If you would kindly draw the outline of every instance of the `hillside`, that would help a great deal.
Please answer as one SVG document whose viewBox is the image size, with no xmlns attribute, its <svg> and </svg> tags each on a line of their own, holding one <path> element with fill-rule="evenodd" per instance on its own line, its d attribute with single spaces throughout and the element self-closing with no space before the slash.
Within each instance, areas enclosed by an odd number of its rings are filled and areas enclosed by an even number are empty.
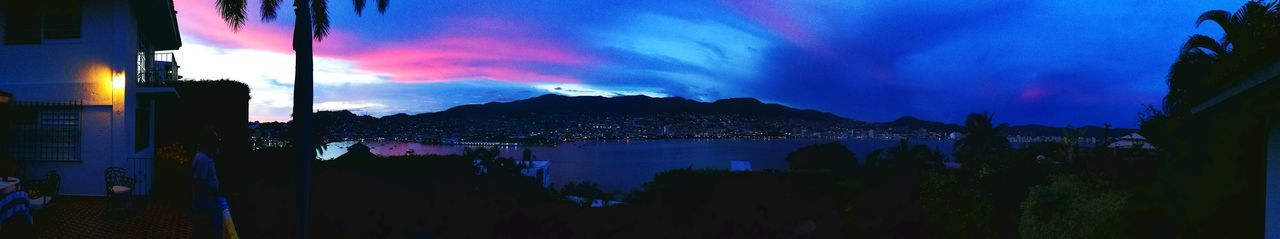
<svg viewBox="0 0 1280 239">
<path fill-rule="evenodd" d="M 868 123 L 816 110 L 798 109 L 778 104 L 766 103 L 750 98 L 735 98 L 704 102 L 677 97 L 657 98 L 645 96 L 631 96 L 611 97 L 583 96 L 575 97 L 549 94 L 522 100 L 457 106 L 443 111 L 413 115 L 398 114 L 381 117 L 362 116 L 346 111 L 317 112 L 318 122 L 324 126 L 327 137 L 353 138 L 360 137 L 388 137 L 426 140 L 481 140 L 510 141 L 514 138 L 534 138 L 541 142 L 553 142 L 582 139 L 728 138 L 753 137 L 848 137 L 861 130 L 874 129 L 881 133 L 896 133 L 913 137 L 940 137 L 952 132 L 963 131 L 962 125 L 932 121 L 906 116 L 888 122 Z M 1008 127 L 1005 132 L 1010 135 L 1035 136 L 1058 136 L 1066 132 L 1064 128 L 1032 124 Z M 1135 132 L 1131 129 L 1114 129 L 1109 134 L 1101 127 L 1088 126 L 1077 129 L 1087 137 L 1117 136 Z M 922 130 L 933 134 L 921 134 Z"/>
</svg>

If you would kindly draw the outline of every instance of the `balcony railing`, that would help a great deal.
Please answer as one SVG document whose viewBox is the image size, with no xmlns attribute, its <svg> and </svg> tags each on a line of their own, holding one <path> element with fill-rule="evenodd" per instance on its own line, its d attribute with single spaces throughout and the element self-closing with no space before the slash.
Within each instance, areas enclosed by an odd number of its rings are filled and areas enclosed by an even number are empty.
<svg viewBox="0 0 1280 239">
<path fill-rule="evenodd" d="M 138 58 L 138 76 L 137 87 L 167 87 L 166 82 L 178 80 L 180 77 L 178 73 L 179 66 L 173 53 L 166 52 L 164 53 L 155 53 L 149 55 L 145 53 L 139 53 Z"/>
</svg>

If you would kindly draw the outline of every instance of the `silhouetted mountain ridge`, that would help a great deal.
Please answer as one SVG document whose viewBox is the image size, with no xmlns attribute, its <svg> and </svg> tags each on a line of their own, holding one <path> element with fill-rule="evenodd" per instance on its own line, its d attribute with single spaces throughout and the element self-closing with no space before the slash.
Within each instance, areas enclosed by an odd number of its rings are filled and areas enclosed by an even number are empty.
<svg viewBox="0 0 1280 239">
<path fill-rule="evenodd" d="M 812 121 L 856 121 L 829 113 L 815 110 L 797 109 L 777 104 L 764 103 L 754 98 L 738 98 L 724 99 L 709 103 L 696 101 L 679 97 L 670 97 L 656 98 L 642 95 L 636 96 L 603 97 L 597 96 L 580 96 L 574 97 L 550 94 L 532 98 L 508 102 L 493 102 L 458 106 L 439 112 L 420 114 L 416 117 L 443 117 L 460 118 L 505 116 L 512 117 L 547 114 L 584 114 L 607 115 L 626 115 L 635 116 L 665 114 L 718 114 L 777 119 L 790 119 Z"/>
<path fill-rule="evenodd" d="M 456 106 L 443 111 L 411 115 L 402 113 L 380 117 L 357 115 L 349 111 L 323 111 L 317 113 L 317 120 L 333 129 L 355 129 L 373 131 L 393 132 L 395 127 L 387 128 L 383 126 L 397 126 L 428 125 L 446 123 L 450 126 L 481 127 L 504 127 L 501 120 L 495 123 L 494 119 L 519 120 L 524 119 L 561 119 L 570 121 L 599 116 L 650 117 L 664 115 L 726 115 L 734 119 L 780 122 L 803 122 L 810 125 L 823 125 L 896 131 L 917 131 L 921 129 L 939 133 L 962 132 L 963 125 L 926 120 L 911 116 L 904 116 L 889 122 L 868 123 L 816 110 L 794 108 L 778 104 L 768 103 L 752 98 L 731 98 L 705 102 L 678 97 L 621 96 L 617 97 L 585 96 L 568 96 L 548 94 L 531 98 L 507 102 L 494 102 Z M 1005 133 L 1009 135 L 1038 136 L 1061 136 L 1067 128 L 1033 124 L 1007 127 Z M 1074 129 L 1088 137 L 1118 136 L 1137 132 L 1133 129 L 1113 129 L 1108 133 L 1103 127 L 1085 126 Z M 473 123 L 484 120 L 489 123 Z"/>
</svg>

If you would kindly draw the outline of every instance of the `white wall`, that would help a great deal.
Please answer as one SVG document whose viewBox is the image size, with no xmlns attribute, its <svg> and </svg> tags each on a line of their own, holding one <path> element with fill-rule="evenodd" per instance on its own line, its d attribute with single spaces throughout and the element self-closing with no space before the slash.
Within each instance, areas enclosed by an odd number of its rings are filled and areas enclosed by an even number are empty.
<svg viewBox="0 0 1280 239">
<path fill-rule="evenodd" d="M 111 108 L 106 106 L 97 106 L 93 107 L 85 107 L 81 114 L 82 143 L 81 148 L 83 155 L 82 162 L 30 162 L 23 164 L 29 175 L 43 175 L 46 171 L 57 170 L 62 178 L 60 193 L 76 195 L 103 195 L 105 191 L 103 170 L 111 164 L 108 157 L 113 149 L 113 145 L 105 135 L 109 134 L 110 126 Z"/>
<path fill-rule="evenodd" d="M 23 164 L 29 174 L 40 175 L 49 170 L 57 170 L 63 179 L 61 194 L 104 195 L 103 170 L 111 165 L 129 168 L 126 159 L 137 154 L 133 149 L 133 127 L 137 97 L 133 93 L 136 80 L 137 26 L 129 0 L 85 0 L 83 10 L 81 39 L 50 40 L 34 45 L 0 45 L 0 59 L 5 59 L 0 66 L 0 90 L 12 93 L 16 101 L 52 101 L 81 100 L 85 105 L 81 114 L 82 162 L 32 162 Z M 123 87 L 114 87 L 112 81 L 113 75 L 124 75 Z"/>
</svg>

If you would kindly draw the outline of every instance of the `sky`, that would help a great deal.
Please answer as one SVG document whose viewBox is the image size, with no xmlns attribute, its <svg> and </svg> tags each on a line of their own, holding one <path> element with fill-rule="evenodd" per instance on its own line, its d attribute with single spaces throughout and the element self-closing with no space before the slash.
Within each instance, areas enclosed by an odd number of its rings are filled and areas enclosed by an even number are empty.
<svg viewBox="0 0 1280 239">
<path fill-rule="evenodd" d="M 614 96 L 642 95 L 711 101 L 744 96 L 803 109 L 816 109 L 859 120 L 889 121 L 905 115 L 959 124 L 969 112 L 993 111 L 997 123 L 1058 125 L 1112 125 L 1136 128 L 1136 119 L 1144 104 L 1158 105 L 1167 90 L 1164 79 L 1183 42 L 1193 33 L 1219 37 L 1222 31 L 1211 23 L 1198 28 L 1194 22 L 1200 13 L 1213 9 L 1236 10 L 1244 1 L 1051 0 L 1037 1 L 938 0 L 922 1 L 854 0 L 632 1 L 414 1 L 392 0 L 385 15 L 371 6 L 358 16 L 350 1 L 330 1 L 331 34 L 315 45 L 315 109 L 342 110 L 377 116 L 441 111 L 458 105 L 523 99 L 545 94 Z M 259 21 L 258 0 L 249 0 L 250 22 L 236 32 L 220 19 L 213 0 L 174 0 L 184 47 L 176 52 L 184 79 L 229 79 L 247 83 L 251 88 L 250 121 L 287 121 L 291 112 L 294 64 L 291 45 L 293 14 L 287 4 L 272 22 Z"/>
</svg>

